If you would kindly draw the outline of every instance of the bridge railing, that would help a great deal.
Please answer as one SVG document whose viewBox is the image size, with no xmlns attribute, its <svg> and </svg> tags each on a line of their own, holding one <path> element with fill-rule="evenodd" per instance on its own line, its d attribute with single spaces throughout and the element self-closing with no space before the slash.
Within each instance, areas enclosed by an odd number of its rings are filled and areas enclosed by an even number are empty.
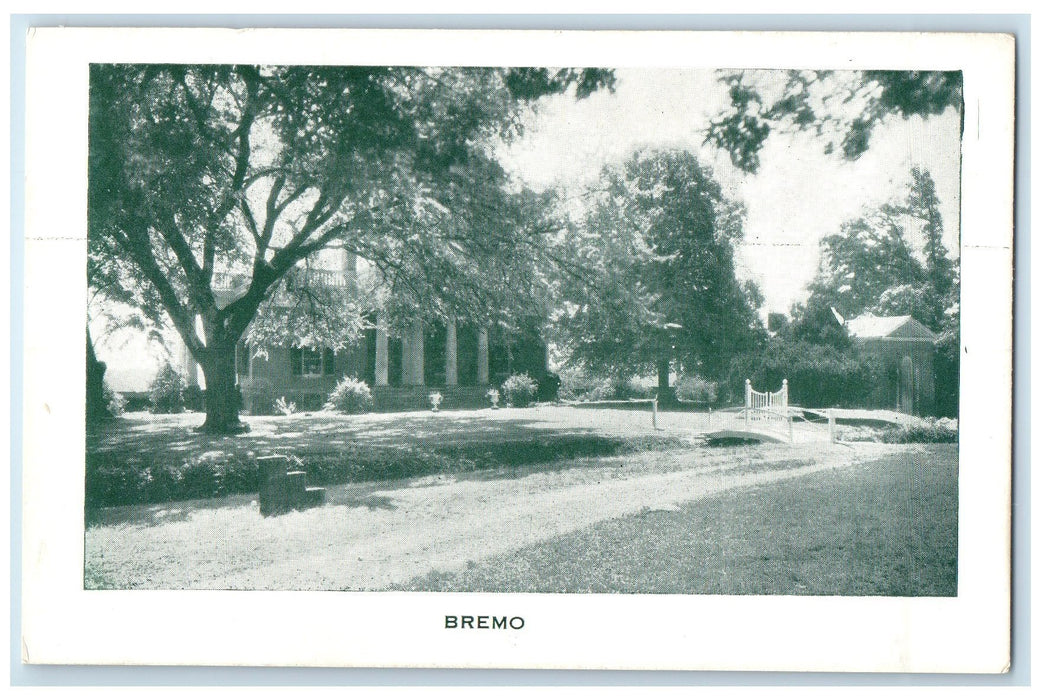
<svg viewBox="0 0 1041 700">
<path fill-rule="evenodd" d="M 721 429 L 765 432 L 782 436 L 790 442 L 793 440 L 793 416 L 788 404 L 788 383 L 785 379 L 780 390 L 775 392 L 762 392 L 754 390 L 749 379 L 745 382 L 745 401 L 744 406 L 718 411 L 710 415 L 710 426 L 714 425 Z"/>
</svg>

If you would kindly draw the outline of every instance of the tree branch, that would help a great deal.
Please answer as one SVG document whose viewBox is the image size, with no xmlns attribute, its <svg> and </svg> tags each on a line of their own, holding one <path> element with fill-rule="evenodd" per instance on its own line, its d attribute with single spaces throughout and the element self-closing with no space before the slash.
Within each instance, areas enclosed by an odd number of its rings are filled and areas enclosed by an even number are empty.
<svg viewBox="0 0 1041 700">
<path fill-rule="evenodd" d="M 196 359 L 204 347 L 195 331 L 194 318 L 180 302 L 176 291 L 155 260 L 147 232 L 132 235 L 116 230 L 113 236 L 115 241 L 138 267 L 147 279 L 155 288 L 162 304 L 189 351 Z"/>
</svg>

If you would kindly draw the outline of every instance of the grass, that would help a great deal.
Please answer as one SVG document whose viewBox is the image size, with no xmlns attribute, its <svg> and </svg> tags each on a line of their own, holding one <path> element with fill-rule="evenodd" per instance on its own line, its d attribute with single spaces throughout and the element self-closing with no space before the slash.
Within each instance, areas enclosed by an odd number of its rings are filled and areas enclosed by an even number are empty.
<svg viewBox="0 0 1041 700">
<path fill-rule="evenodd" d="M 817 472 L 806 477 L 726 493 L 671 510 L 647 510 L 485 560 L 455 572 L 434 572 L 411 581 L 401 588 L 416 591 L 581 592 L 902 596 L 957 596 L 957 448 L 940 444 L 890 456 L 850 469 Z"/>
<path fill-rule="evenodd" d="M 86 454 L 86 506 L 88 523 L 100 508 L 218 497 L 257 492 L 256 456 L 284 453 L 295 458 L 311 484 L 324 485 L 393 480 L 439 474 L 453 474 L 491 470 L 516 470 L 586 457 L 616 456 L 687 445 L 685 438 L 654 433 L 641 421 L 627 417 L 608 431 L 594 422 L 569 420 L 574 409 L 517 410 L 416 413 L 375 416 L 346 416 L 331 414 L 251 418 L 252 432 L 236 437 L 212 437 L 192 431 L 200 415 L 153 416 L 146 414 L 133 414 L 88 434 Z"/>
</svg>

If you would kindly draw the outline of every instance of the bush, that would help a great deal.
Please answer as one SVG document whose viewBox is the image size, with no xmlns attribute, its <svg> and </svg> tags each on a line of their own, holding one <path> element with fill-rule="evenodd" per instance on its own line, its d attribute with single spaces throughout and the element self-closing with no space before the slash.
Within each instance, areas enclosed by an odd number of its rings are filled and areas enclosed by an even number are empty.
<svg viewBox="0 0 1041 700">
<path fill-rule="evenodd" d="M 108 412 L 113 417 L 121 416 L 126 411 L 127 399 L 121 394 L 112 390 L 106 383 L 103 389 L 103 395 Z"/>
<path fill-rule="evenodd" d="M 186 387 L 184 394 L 184 405 L 187 410 L 196 411 L 205 411 L 205 392 L 197 385 L 191 385 Z M 239 405 L 241 407 L 241 396 Z"/>
<path fill-rule="evenodd" d="M 594 376 L 584 368 L 579 366 L 563 368 L 560 373 L 559 399 L 567 401 L 598 401 L 613 398 L 615 389 L 613 383 L 609 378 Z"/>
<path fill-rule="evenodd" d="M 552 372 L 547 372 L 537 380 L 538 388 L 536 400 L 542 402 L 549 402 L 558 400 L 561 381 L 559 375 Z"/>
<path fill-rule="evenodd" d="M 502 386 L 502 390 L 508 406 L 521 407 L 525 407 L 529 405 L 535 397 L 537 389 L 536 382 L 527 374 L 513 374 L 505 380 Z"/>
<path fill-rule="evenodd" d="M 373 402 L 369 386 L 362 380 L 352 377 L 343 377 L 331 393 L 325 406 L 326 410 L 333 410 L 348 414 L 364 413 L 371 409 Z"/>
<path fill-rule="evenodd" d="M 185 382 L 183 377 L 168 364 L 159 370 L 149 389 L 149 411 L 156 414 L 163 414 L 182 413 L 185 408 Z"/>
<path fill-rule="evenodd" d="M 631 377 L 630 379 L 617 382 L 614 388 L 614 398 L 621 399 L 648 399 L 652 398 L 658 393 L 657 377 Z"/>
<path fill-rule="evenodd" d="M 789 380 L 789 404 L 807 407 L 847 407 L 868 408 L 886 406 L 888 401 L 887 392 L 891 382 L 883 361 L 876 357 L 860 354 L 855 347 L 839 348 L 800 341 L 773 339 L 763 350 L 739 356 L 732 361 L 727 386 L 728 400 L 734 403 L 743 403 L 745 378 L 751 379 L 753 387 L 758 391 L 778 391 L 784 378 Z"/>
<path fill-rule="evenodd" d="M 894 427 L 884 430 L 881 435 L 881 441 L 885 443 L 953 443 L 958 442 L 958 430 L 943 420 L 927 420 L 907 426 Z"/>
<path fill-rule="evenodd" d="M 714 404 L 718 397 L 718 386 L 716 382 L 709 381 L 697 376 L 683 377 L 677 379 L 675 390 L 677 400 L 706 405 Z"/>
</svg>

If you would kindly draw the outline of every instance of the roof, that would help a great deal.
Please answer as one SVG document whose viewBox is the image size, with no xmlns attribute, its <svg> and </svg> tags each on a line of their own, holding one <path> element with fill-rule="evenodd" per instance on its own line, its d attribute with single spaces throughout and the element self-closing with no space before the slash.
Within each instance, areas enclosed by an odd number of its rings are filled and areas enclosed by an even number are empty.
<svg viewBox="0 0 1041 700">
<path fill-rule="evenodd" d="M 849 336 L 860 339 L 879 338 L 925 340 L 934 341 L 936 336 L 932 331 L 909 315 L 897 316 L 875 316 L 871 314 L 865 314 L 847 321 L 846 325 Z"/>
</svg>

